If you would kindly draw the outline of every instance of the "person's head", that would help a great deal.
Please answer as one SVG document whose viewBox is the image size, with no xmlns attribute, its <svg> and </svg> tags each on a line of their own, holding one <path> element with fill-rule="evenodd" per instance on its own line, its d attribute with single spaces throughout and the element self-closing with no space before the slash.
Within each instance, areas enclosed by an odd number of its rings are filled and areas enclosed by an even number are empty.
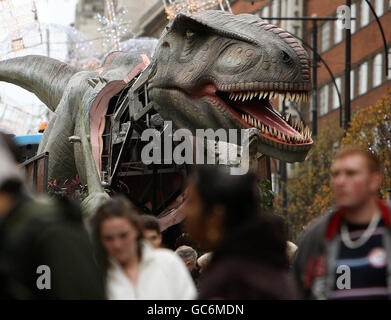
<svg viewBox="0 0 391 320">
<path fill-rule="evenodd" d="M 125 264 L 136 255 L 134 254 L 140 255 L 142 235 L 142 224 L 138 212 L 129 200 L 123 197 L 116 197 L 100 206 L 92 220 L 92 224 L 94 228 L 94 232 L 103 248 L 106 257 L 111 257 L 118 261 L 121 264 Z"/>
<path fill-rule="evenodd" d="M 366 149 L 355 146 L 347 146 L 338 150 L 331 167 L 331 186 L 335 199 L 336 205 L 342 208 L 355 208 L 359 207 L 377 195 L 382 183 L 382 166 L 380 161 L 374 153 Z"/>
<path fill-rule="evenodd" d="M 200 256 L 197 261 L 197 264 L 199 268 L 198 270 L 200 274 L 203 273 L 203 272 L 210 262 L 212 258 L 212 254 L 211 251 Z"/>
<path fill-rule="evenodd" d="M 142 215 L 141 217 L 143 228 L 143 236 L 154 248 L 158 248 L 161 247 L 162 240 L 162 236 L 160 230 L 160 225 L 158 220 L 156 217 L 149 215 Z"/>
<path fill-rule="evenodd" d="M 180 246 L 180 247 L 176 249 L 175 253 L 182 259 L 186 266 L 191 273 L 196 266 L 197 258 L 197 253 L 192 247 L 184 245 L 185 246 Z"/>
<path fill-rule="evenodd" d="M 204 250 L 213 251 L 227 234 L 233 229 L 237 228 L 240 224 L 248 218 L 254 216 L 259 210 L 259 201 L 256 186 L 256 180 L 255 176 L 251 174 L 241 175 L 230 175 L 228 170 L 214 166 L 203 166 L 196 169 L 189 180 L 188 195 L 185 206 L 186 214 L 185 227 L 193 242 L 201 246 Z"/>
<path fill-rule="evenodd" d="M 22 193 L 23 185 L 23 177 L 17 165 L 18 150 L 16 145 L 12 138 L 8 135 L 0 131 L 0 157 L 1 161 L 0 172 L 0 217 L 6 215 L 13 206 L 15 201 L 16 197 Z"/>
</svg>

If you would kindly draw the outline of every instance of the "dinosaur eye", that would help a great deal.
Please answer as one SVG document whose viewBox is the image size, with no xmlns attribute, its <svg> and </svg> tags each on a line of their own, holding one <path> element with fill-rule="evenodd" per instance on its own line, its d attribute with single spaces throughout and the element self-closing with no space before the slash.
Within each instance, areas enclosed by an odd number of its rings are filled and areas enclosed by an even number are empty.
<svg viewBox="0 0 391 320">
<path fill-rule="evenodd" d="M 185 37 L 188 39 L 190 39 L 196 34 L 190 30 L 186 30 L 185 35 Z"/>
<path fill-rule="evenodd" d="M 283 62 L 288 63 L 291 61 L 291 58 L 287 52 L 283 51 L 281 51 L 281 55 L 282 59 Z"/>
</svg>

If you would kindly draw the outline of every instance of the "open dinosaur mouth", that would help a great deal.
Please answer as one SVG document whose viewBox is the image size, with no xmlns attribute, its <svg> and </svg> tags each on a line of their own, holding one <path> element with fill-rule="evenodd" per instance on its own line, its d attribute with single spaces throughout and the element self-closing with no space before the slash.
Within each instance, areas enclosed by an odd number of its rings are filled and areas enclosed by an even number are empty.
<svg viewBox="0 0 391 320">
<path fill-rule="evenodd" d="M 267 91 L 242 91 L 230 92 L 208 89 L 208 95 L 218 100 L 220 104 L 227 108 L 234 117 L 246 128 L 256 127 L 260 130 L 262 140 L 274 147 L 284 150 L 304 150 L 311 147 L 313 142 L 311 138 L 312 134 L 311 130 L 300 121 L 294 119 L 290 116 L 282 116 L 279 112 L 275 110 L 270 100 L 279 94 L 283 99 L 290 100 L 294 102 L 304 101 L 305 102 L 309 100 L 309 95 L 308 91 L 293 91 L 289 92 Z"/>
</svg>

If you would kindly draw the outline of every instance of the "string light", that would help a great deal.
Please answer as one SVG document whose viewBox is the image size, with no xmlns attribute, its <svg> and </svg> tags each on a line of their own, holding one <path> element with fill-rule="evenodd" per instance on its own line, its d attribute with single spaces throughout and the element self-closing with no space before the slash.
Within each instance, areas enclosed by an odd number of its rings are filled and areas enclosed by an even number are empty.
<svg viewBox="0 0 391 320">
<path fill-rule="evenodd" d="M 175 15 L 181 12 L 188 13 L 196 13 L 196 12 L 208 10 L 220 8 L 220 10 L 232 12 L 229 1 L 227 0 L 167 0 L 162 0 L 165 7 L 165 11 L 167 15 L 167 19 L 174 19 Z"/>
<path fill-rule="evenodd" d="M 107 17 L 99 13 L 95 16 L 103 27 L 97 29 L 97 31 L 104 34 L 104 38 L 103 45 L 107 49 L 113 46 L 117 50 L 121 50 L 121 45 L 120 41 L 122 36 L 126 35 L 129 31 L 127 27 L 131 22 L 125 22 L 125 16 L 128 11 L 124 9 L 117 13 L 114 6 L 113 0 L 105 0 L 107 11 Z"/>
</svg>

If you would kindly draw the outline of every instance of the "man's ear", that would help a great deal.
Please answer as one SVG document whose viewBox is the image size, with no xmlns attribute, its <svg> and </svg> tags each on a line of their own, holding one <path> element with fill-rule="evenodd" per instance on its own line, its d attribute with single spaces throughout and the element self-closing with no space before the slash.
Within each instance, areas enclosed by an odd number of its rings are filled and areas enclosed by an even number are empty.
<svg viewBox="0 0 391 320">
<path fill-rule="evenodd" d="M 376 173 L 372 173 L 371 181 L 370 184 L 370 188 L 373 193 L 377 193 L 380 188 L 381 188 L 382 182 L 382 177 L 380 173 L 374 172 Z"/>
</svg>

